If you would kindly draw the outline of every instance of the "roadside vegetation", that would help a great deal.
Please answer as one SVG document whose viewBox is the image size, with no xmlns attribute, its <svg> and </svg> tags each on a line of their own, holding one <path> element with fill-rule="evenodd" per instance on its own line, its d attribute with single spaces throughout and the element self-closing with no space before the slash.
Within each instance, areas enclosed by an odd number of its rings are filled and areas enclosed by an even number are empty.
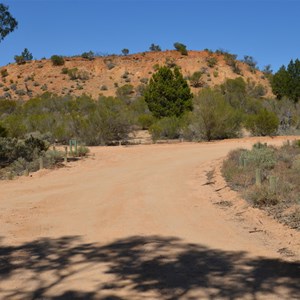
<svg viewBox="0 0 300 300">
<path fill-rule="evenodd" d="M 251 150 L 240 149 L 232 151 L 223 163 L 222 172 L 230 187 L 240 192 L 245 199 L 254 206 L 265 210 L 281 222 L 295 229 L 300 230 L 300 179 L 299 175 L 300 169 L 300 139 L 292 143 L 288 142 L 279 148 L 259 143 L 255 144 Z"/>
</svg>

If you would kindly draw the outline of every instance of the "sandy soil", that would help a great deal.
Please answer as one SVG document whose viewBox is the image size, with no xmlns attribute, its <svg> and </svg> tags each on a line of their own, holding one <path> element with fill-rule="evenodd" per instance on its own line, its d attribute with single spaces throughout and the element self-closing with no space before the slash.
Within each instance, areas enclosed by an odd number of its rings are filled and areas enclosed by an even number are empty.
<svg viewBox="0 0 300 300">
<path fill-rule="evenodd" d="M 277 223 L 260 210 L 252 208 L 227 187 L 220 174 L 219 168 L 221 161 L 230 150 L 239 147 L 249 147 L 257 140 L 248 139 L 196 144 L 190 143 L 163 145 L 143 145 L 131 147 L 94 147 L 90 158 L 74 163 L 69 163 L 67 167 L 53 171 L 43 170 L 30 176 L 0 183 L 0 299 L 110 299 L 114 300 L 137 299 L 300 299 L 300 233 Z M 278 145 L 287 138 L 259 139 Z M 208 181 L 206 173 L 214 169 L 214 177 Z"/>
</svg>

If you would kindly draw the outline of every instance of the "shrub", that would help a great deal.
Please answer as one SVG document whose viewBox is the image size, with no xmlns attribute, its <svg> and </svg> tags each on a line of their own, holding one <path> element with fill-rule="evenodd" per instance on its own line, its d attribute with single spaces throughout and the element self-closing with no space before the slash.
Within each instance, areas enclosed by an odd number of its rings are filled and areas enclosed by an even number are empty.
<svg viewBox="0 0 300 300">
<path fill-rule="evenodd" d="M 279 124 L 279 120 L 275 113 L 269 111 L 265 109 L 262 109 L 257 115 L 253 115 L 249 116 L 247 120 L 245 125 L 248 130 L 254 135 L 262 136 L 266 136 L 268 135 L 270 136 L 275 135 L 278 129 Z"/>
<path fill-rule="evenodd" d="M 150 51 L 156 52 L 161 51 L 161 49 L 159 45 L 156 45 L 152 43 L 149 48 Z"/>
<path fill-rule="evenodd" d="M 202 77 L 203 73 L 199 71 L 195 72 L 189 77 L 190 85 L 193 87 L 197 88 L 202 87 L 204 83 L 202 79 Z"/>
<path fill-rule="evenodd" d="M 180 127 L 180 119 L 176 117 L 172 116 L 174 117 L 166 117 L 161 119 L 155 123 L 150 126 L 149 130 L 151 134 L 153 141 L 155 141 L 159 139 L 175 139 L 180 137 L 181 128 Z"/>
<path fill-rule="evenodd" d="M 125 100 L 129 100 L 134 93 L 134 87 L 130 84 L 126 84 L 122 86 L 118 88 L 117 88 L 116 92 L 116 96 L 120 99 Z"/>
<path fill-rule="evenodd" d="M 63 57 L 58 55 L 54 55 L 50 57 L 52 58 L 51 59 L 53 66 L 60 66 L 64 65 L 65 62 Z"/>
<path fill-rule="evenodd" d="M 178 51 L 183 55 L 188 55 L 187 48 L 186 50 L 186 45 L 185 45 L 181 43 L 177 42 L 175 43 L 174 44 L 174 48 Z"/>
<path fill-rule="evenodd" d="M 217 59 L 214 57 L 208 57 L 206 60 L 208 67 L 213 68 L 217 63 Z"/>
<path fill-rule="evenodd" d="M 125 57 L 126 56 L 129 54 L 129 49 L 125 48 L 123 50 L 122 48 L 122 53 Z"/>
<path fill-rule="evenodd" d="M 26 61 L 22 55 L 15 55 L 14 57 L 15 61 L 18 65 L 25 64 L 26 62 Z"/>
<path fill-rule="evenodd" d="M 104 91 L 109 89 L 107 87 L 106 85 L 102 85 L 100 88 L 100 90 Z"/>
<path fill-rule="evenodd" d="M 239 135 L 241 124 L 241 117 L 240 113 L 230 106 L 226 101 L 224 97 L 220 92 L 212 90 L 207 88 L 201 91 L 198 96 L 194 98 L 194 110 L 192 116 L 192 124 L 193 130 L 196 136 L 203 138 L 209 141 L 213 139 L 221 139 L 225 138 L 236 137 Z"/>
<path fill-rule="evenodd" d="M 7 69 L 5 68 L 3 69 L 1 69 L 1 75 L 3 78 L 8 76 L 9 75 Z"/>
<path fill-rule="evenodd" d="M 85 156 L 90 152 L 89 148 L 83 145 L 80 145 L 77 149 L 77 155 L 80 157 Z"/>
<path fill-rule="evenodd" d="M 67 75 L 68 74 L 69 70 L 68 68 L 62 68 L 61 74 Z"/>
<path fill-rule="evenodd" d="M 155 121 L 155 118 L 150 114 L 144 114 L 146 113 L 142 114 L 138 117 L 137 123 L 138 121 L 138 125 L 140 125 L 143 130 L 146 130 L 150 128 Z"/>
<path fill-rule="evenodd" d="M 76 80 L 78 79 L 83 80 L 87 80 L 89 79 L 89 75 L 87 71 L 81 70 L 76 69 L 78 68 L 71 68 L 73 69 L 68 69 L 68 74 L 71 80 Z"/>
<path fill-rule="evenodd" d="M 81 57 L 85 59 L 92 60 L 95 58 L 94 52 L 90 51 L 88 52 L 86 52 L 82 53 Z"/>
<path fill-rule="evenodd" d="M 146 84 L 148 83 L 149 79 L 147 78 L 141 78 L 140 81 L 141 83 Z"/>
</svg>

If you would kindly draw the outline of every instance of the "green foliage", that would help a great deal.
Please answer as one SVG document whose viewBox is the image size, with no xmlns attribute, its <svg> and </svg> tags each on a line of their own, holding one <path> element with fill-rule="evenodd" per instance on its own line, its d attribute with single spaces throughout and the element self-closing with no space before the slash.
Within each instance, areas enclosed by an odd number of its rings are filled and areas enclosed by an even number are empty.
<svg viewBox="0 0 300 300">
<path fill-rule="evenodd" d="M 245 104 L 246 92 L 246 83 L 243 79 L 242 77 L 239 77 L 235 79 L 228 79 L 222 84 L 220 86 L 221 93 L 225 96 L 226 101 L 233 107 L 237 109 L 241 109 L 244 105 Z"/>
<path fill-rule="evenodd" d="M 26 61 L 31 61 L 33 58 L 32 52 L 31 54 L 27 48 L 25 48 L 21 54 L 21 55 L 24 59 Z"/>
<path fill-rule="evenodd" d="M 198 96 L 194 100 L 194 106 L 192 126 L 194 132 L 199 138 L 203 138 L 209 141 L 213 139 L 220 139 L 234 137 L 238 136 L 240 131 L 241 123 L 241 117 L 240 113 L 230 106 L 226 101 L 224 97 L 220 92 L 213 90 L 207 88 L 201 91 Z"/>
<path fill-rule="evenodd" d="M 78 70 L 78 68 L 74 68 L 70 69 L 67 69 L 67 74 L 68 74 L 70 79 L 72 80 L 76 80 L 78 79 L 83 80 L 87 80 L 89 79 L 89 75 L 87 71 L 83 70 Z"/>
<path fill-rule="evenodd" d="M 259 143 L 253 146 L 252 150 L 239 149 L 231 152 L 228 157 L 223 163 L 222 172 L 225 178 L 230 186 L 241 191 L 243 196 L 255 206 L 261 207 L 278 205 L 274 209 L 267 211 L 272 214 L 282 222 L 294 228 L 300 229 L 300 218 L 295 218 L 299 210 L 300 181 L 299 176 L 300 149 L 293 144 L 284 144 L 281 148 L 269 146 Z M 261 177 L 260 184 L 256 184 L 256 175 L 258 169 Z"/>
<path fill-rule="evenodd" d="M 31 137 L 23 141 L 17 139 L 7 138 L 0 138 L 0 166 L 5 166 L 11 163 L 21 157 L 27 161 L 31 161 L 35 158 L 39 156 L 42 152 L 46 151 L 48 147 L 44 141 L 35 138 L 31 136 Z"/>
<path fill-rule="evenodd" d="M 192 95 L 189 87 L 178 68 L 171 69 L 167 67 L 160 67 L 156 73 L 152 77 L 145 91 L 144 96 L 150 110 L 156 118 L 170 117 L 174 116 L 179 117 L 186 111 L 192 110 Z"/>
<path fill-rule="evenodd" d="M 157 52 L 161 51 L 161 49 L 159 45 L 156 45 L 152 43 L 149 48 L 150 51 Z"/>
<path fill-rule="evenodd" d="M 25 64 L 26 62 L 23 56 L 21 55 L 15 55 L 14 57 L 15 61 L 18 65 Z"/>
<path fill-rule="evenodd" d="M 126 56 L 129 54 L 129 49 L 125 48 L 123 50 L 122 48 L 122 53 L 125 57 Z"/>
<path fill-rule="evenodd" d="M 217 58 L 212 56 L 210 56 L 206 58 L 207 65 L 211 68 L 213 68 L 217 63 Z"/>
<path fill-rule="evenodd" d="M 187 48 L 186 50 L 186 45 L 183 44 L 178 42 L 175 42 L 174 44 L 174 48 L 178 51 L 183 55 L 188 55 Z"/>
<path fill-rule="evenodd" d="M 51 59 L 53 66 L 60 66 L 64 65 L 65 62 L 63 57 L 58 55 L 54 55 L 50 57 L 52 58 Z"/>
<path fill-rule="evenodd" d="M 203 73 L 199 71 L 197 71 L 193 73 L 189 78 L 190 83 L 192 87 L 198 88 L 203 86 L 204 82 L 203 83 L 202 77 Z"/>
<path fill-rule="evenodd" d="M 249 66 L 249 70 L 252 72 L 256 72 L 255 71 L 257 68 L 257 63 L 252 56 L 245 55 L 243 61 L 245 63 Z"/>
<path fill-rule="evenodd" d="M 18 22 L 16 20 L 10 13 L 8 10 L 8 6 L 5 5 L 1 3 L 0 6 L 0 21 L 1 19 L 0 26 L 0 42 L 10 33 L 14 31 L 17 27 L 18 26 Z"/>
<path fill-rule="evenodd" d="M 116 95 L 118 98 L 128 102 L 132 97 L 132 96 L 134 93 L 134 87 L 130 84 L 126 84 L 116 89 Z"/>
<path fill-rule="evenodd" d="M 155 122 L 155 118 L 150 114 L 149 113 L 147 114 L 145 113 L 140 115 L 139 114 L 137 122 L 140 127 L 144 130 L 146 130 L 150 128 L 154 123 Z"/>
<path fill-rule="evenodd" d="M 5 68 L 3 69 L 1 69 L 1 74 L 2 78 L 3 78 L 9 75 L 7 69 Z"/>
<path fill-rule="evenodd" d="M 174 139 L 179 138 L 181 130 L 181 119 L 174 116 L 171 117 L 166 117 L 162 118 L 150 126 L 149 130 L 152 136 L 153 141 L 157 141 L 159 139 Z"/>
<path fill-rule="evenodd" d="M 300 62 L 297 58 L 294 62 L 292 59 L 287 67 L 283 66 L 276 72 L 272 78 L 271 83 L 272 89 L 274 94 L 280 99 L 284 96 L 288 97 L 289 99 L 295 101 L 293 102 L 298 102 L 300 97 Z"/>
<path fill-rule="evenodd" d="M 266 136 L 268 135 L 271 136 L 275 135 L 278 129 L 279 124 L 279 120 L 275 113 L 269 111 L 265 109 L 262 109 L 258 114 L 249 116 L 247 121 L 245 125 L 246 127 L 253 135 Z"/>
<path fill-rule="evenodd" d="M 94 60 L 95 56 L 94 52 L 92 51 L 88 51 L 90 52 L 85 52 L 81 54 L 81 57 L 88 60 Z"/>
</svg>

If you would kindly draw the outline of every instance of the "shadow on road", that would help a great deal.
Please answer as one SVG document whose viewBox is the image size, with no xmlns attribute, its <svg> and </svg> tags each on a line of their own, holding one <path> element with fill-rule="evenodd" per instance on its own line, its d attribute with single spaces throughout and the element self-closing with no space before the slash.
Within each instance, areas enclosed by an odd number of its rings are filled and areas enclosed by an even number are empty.
<svg viewBox="0 0 300 300">
<path fill-rule="evenodd" d="M 255 299 L 260 295 L 268 295 L 282 299 L 299 299 L 300 291 L 300 263 L 291 263 L 276 259 L 269 259 L 261 257 L 251 258 L 244 252 L 234 252 L 208 248 L 198 244 L 188 244 L 177 238 L 172 237 L 150 236 L 146 237 L 134 236 L 119 240 L 107 245 L 101 245 L 90 243 L 82 243 L 79 237 L 71 236 L 58 239 L 40 239 L 17 247 L 0 245 L 0 298 L 7 299 L 43 299 L 47 300 L 70 299 L 98 299 L 105 300 L 147 299 L 146 295 L 156 295 L 157 299 L 227 299 L 248 298 Z M 87 271 L 92 267 L 99 271 L 93 274 L 106 273 L 96 278 L 93 290 L 87 292 L 80 289 L 69 289 L 68 280 L 74 280 Z M 23 284 L 10 284 L 17 279 L 23 278 Z M 26 282 L 36 287 L 32 290 L 27 287 Z M 130 296 L 123 298 L 125 287 L 126 293 L 131 292 Z M 59 285 L 59 292 L 55 291 Z"/>
</svg>

